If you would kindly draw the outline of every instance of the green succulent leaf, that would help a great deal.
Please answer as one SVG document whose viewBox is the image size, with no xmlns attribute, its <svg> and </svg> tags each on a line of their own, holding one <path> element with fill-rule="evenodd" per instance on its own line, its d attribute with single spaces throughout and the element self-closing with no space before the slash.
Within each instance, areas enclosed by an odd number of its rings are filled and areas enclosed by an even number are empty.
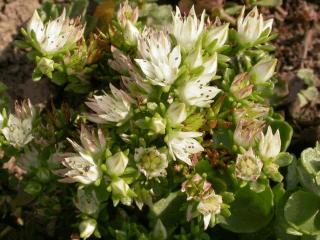
<svg viewBox="0 0 320 240">
<path fill-rule="evenodd" d="M 284 214 L 285 218 L 290 225 L 299 231 L 303 232 L 303 233 L 311 235 L 315 235 L 320 234 L 320 213 L 319 215 L 320 207 L 320 198 L 314 194 L 303 190 L 298 190 L 290 196 L 284 208 Z"/>
<path fill-rule="evenodd" d="M 268 185 L 263 192 L 255 193 L 257 192 L 250 191 L 249 187 L 241 188 L 235 195 L 235 200 L 230 205 L 231 216 L 222 220 L 222 227 L 227 229 L 233 232 L 242 233 L 252 233 L 257 231 L 263 228 L 269 223 L 273 216 L 273 199 L 274 197 L 271 189 Z"/>
</svg>

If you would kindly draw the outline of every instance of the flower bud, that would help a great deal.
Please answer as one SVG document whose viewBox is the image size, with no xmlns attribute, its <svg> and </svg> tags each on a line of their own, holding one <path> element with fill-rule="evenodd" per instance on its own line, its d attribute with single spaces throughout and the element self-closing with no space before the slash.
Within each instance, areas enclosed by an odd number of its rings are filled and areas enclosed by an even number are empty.
<svg viewBox="0 0 320 240">
<path fill-rule="evenodd" d="M 112 198 L 114 206 L 116 206 L 120 200 L 123 204 L 127 205 L 131 205 L 132 201 L 131 196 L 134 196 L 134 194 L 131 189 L 130 191 L 129 185 L 122 179 L 120 178 L 111 182 L 112 196 Z"/>
<path fill-rule="evenodd" d="M 128 1 L 126 1 L 122 4 L 121 4 L 119 9 L 117 13 L 117 19 L 119 23 L 122 28 L 125 28 L 127 22 L 132 22 L 134 25 L 137 21 L 139 16 L 139 12 L 138 7 L 137 7 L 133 9 L 128 3 Z"/>
<path fill-rule="evenodd" d="M 254 85 L 250 84 L 250 80 L 248 76 L 248 73 L 241 73 L 237 75 L 232 83 L 230 88 L 230 92 L 234 95 L 235 98 L 239 100 L 247 97 L 251 95 L 253 87 L 253 86 Z"/>
<path fill-rule="evenodd" d="M 129 185 L 122 179 L 118 179 L 114 181 L 111 184 L 113 194 L 117 195 L 126 196 L 129 190 Z"/>
<path fill-rule="evenodd" d="M 216 52 L 211 55 L 212 56 L 207 57 L 203 57 L 202 54 L 202 47 L 203 46 L 199 45 L 194 52 L 189 55 L 186 59 L 186 62 L 190 65 L 191 69 L 194 69 L 201 66 L 203 69 L 201 72 L 202 75 L 210 75 L 211 77 L 215 75 L 217 70 L 217 58 L 218 56 Z"/>
<path fill-rule="evenodd" d="M 275 59 L 268 60 L 264 59 L 260 61 L 251 69 L 250 74 L 251 77 L 254 82 L 254 83 L 259 84 L 263 83 L 267 81 L 273 76 L 277 62 L 277 60 Z"/>
<path fill-rule="evenodd" d="M 139 37 L 140 32 L 139 31 L 131 22 L 127 22 L 127 23 L 124 30 L 124 37 L 126 41 L 132 45 L 134 45 L 136 44 Z"/>
<path fill-rule="evenodd" d="M 203 199 L 213 191 L 212 187 L 211 189 L 211 184 L 204 178 L 198 174 L 196 174 L 189 179 L 182 183 L 181 190 L 181 191 L 186 193 L 187 197 L 187 201 L 188 200 L 194 199 L 199 200 Z"/>
<path fill-rule="evenodd" d="M 206 47 L 210 46 L 215 41 L 214 47 L 213 50 L 216 50 L 222 47 L 225 43 L 227 41 L 229 28 L 229 23 L 219 26 L 215 26 L 209 29 L 206 40 Z"/>
<path fill-rule="evenodd" d="M 283 179 L 283 177 L 279 171 L 279 166 L 276 164 L 271 162 L 271 163 L 266 164 L 263 169 L 264 173 L 270 178 L 274 181 L 277 182 L 281 182 Z"/>
<path fill-rule="evenodd" d="M 128 163 L 128 157 L 122 152 L 118 152 L 112 156 L 108 158 L 107 157 L 106 163 L 107 169 L 107 173 L 112 176 L 119 176 L 123 174 Z"/>
<path fill-rule="evenodd" d="M 137 163 L 138 168 L 146 177 L 151 178 L 158 177 L 166 175 L 166 169 L 168 166 L 167 154 L 166 153 L 162 153 L 154 147 L 149 148 L 145 148 L 141 147 L 135 149 L 135 153 L 134 158 Z"/>
<path fill-rule="evenodd" d="M 97 198 L 96 193 L 95 191 L 82 188 L 78 188 L 77 193 L 75 204 L 78 209 L 83 213 L 90 215 L 96 213 L 99 209 L 99 201 Z"/>
<path fill-rule="evenodd" d="M 91 131 L 91 132 L 83 125 L 81 125 L 80 139 L 83 146 L 85 150 L 94 155 L 99 154 L 105 149 L 106 143 L 105 137 L 101 129 L 98 129 L 96 134 L 94 131 Z"/>
<path fill-rule="evenodd" d="M 187 117 L 186 105 L 184 103 L 180 103 L 174 102 L 169 107 L 167 111 L 167 117 L 171 125 L 176 126 L 183 122 Z"/>
<path fill-rule="evenodd" d="M 20 105 L 17 101 L 15 104 L 15 114 L 18 118 L 22 120 L 27 119 L 31 119 L 33 120 L 35 116 L 36 112 L 35 108 L 32 104 L 30 100 L 31 99 L 26 99 L 28 100 L 23 100 Z"/>
<path fill-rule="evenodd" d="M 97 223 L 95 219 L 89 218 L 91 219 L 84 220 L 80 223 L 79 227 L 80 237 L 84 239 L 86 239 L 90 237 L 94 232 L 97 226 Z"/>
<path fill-rule="evenodd" d="M 260 120 L 254 119 L 241 119 L 237 124 L 236 129 L 235 129 L 233 138 L 235 143 L 240 146 L 247 148 L 253 145 L 259 136 L 259 134 L 264 126 L 264 122 Z"/>
<path fill-rule="evenodd" d="M 262 119 L 266 116 L 267 116 L 269 112 L 269 108 L 261 105 L 259 104 L 250 104 L 250 105 L 244 108 L 238 108 L 234 109 L 234 115 L 233 113 L 236 123 L 237 123 L 242 119 Z"/>
<path fill-rule="evenodd" d="M 54 71 L 54 61 L 50 59 L 44 57 L 42 58 L 41 58 L 37 65 L 38 70 L 39 69 L 42 74 L 47 75 L 50 73 Z"/>
<path fill-rule="evenodd" d="M 155 133 L 164 134 L 165 134 L 166 127 L 166 123 L 164 119 L 158 114 L 156 114 L 151 120 L 151 127 L 150 125 L 151 130 L 155 132 Z"/>
<path fill-rule="evenodd" d="M 261 157 L 265 159 L 277 157 L 276 156 L 280 153 L 281 149 L 281 140 L 279 131 L 278 129 L 274 135 L 273 136 L 271 127 L 269 126 L 266 134 L 264 135 L 261 131 L 261 136 L 259 144 L 259 150 Z"/>
<path fill-rule="evenodd" d="M 243 154 L 238 154 L 236 162 L 236 167 L 235 172 L 237 177 L 243 180 L 248 181 L 255 181 L 259 178 L 263 164 L 261 160 L 256 156 L 254 154 L 252 149 L 251 147 L 248 151 Z"/>
</svg>

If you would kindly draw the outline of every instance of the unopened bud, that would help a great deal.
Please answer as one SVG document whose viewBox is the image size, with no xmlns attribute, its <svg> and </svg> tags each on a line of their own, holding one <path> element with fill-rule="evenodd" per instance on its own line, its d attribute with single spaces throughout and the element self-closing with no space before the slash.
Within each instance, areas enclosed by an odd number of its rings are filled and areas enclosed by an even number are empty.
<svg viewBox="0 0 320 240">
<path fill-rule="evenodd" d="M 166 123 L 164 119 L 158 114 L 156 114 L 151 120 L 151 127 L 150 125 L 151 130 L 155 132 L 155 133 L 164 134 L 165 134 L 166 127 Z"/>
<path fill-rule="evenodd" d="M 183 103 L 179 103 L 176 102 L 172 103 L 168 109 L 167 113 L 167 117 L 171 125 L 176 126 L 183 122 L 187 117 L 186 105 Z"/>
<path fill-rule="evenodd" d="M 89 219 L 82 221 L 79 226 L 80 236 L 81 238 L 86 239 L 90 237 L 94 232 L 96 228 L 97 224 L 97 223 L 95 219 Z"/>
<path fill-rule="evenodd" d="M 234 95 L 236 99 L 242 99 L 247 97 L 251 95 L 253 89 L 253 85 L 251 83 L 250 85 L 250 80 L 248 74 L 249 73 L 241 73 L 237 75 L 232 83 L 230 88 L 230 92 Z"/>
<path fill-rule="evenodd" d="M 124 32 L 124 36 L 126 41 L 132 45 L 134 45 L 136 44 L 139 37 L 139 31 L 132 23 L 128 21 L 125 27 Z"/>
<path fill-rule="evenodd" d="M 112 176 L 119 176 L 123 174 L 128 163 L 128 158 L 123 152 L 119 152 L 115 154 L 108 158 L 107 157 L 106 163 L 107 169 L 107 173 Z"/>
<path fill-rule="evenodd" d="M 277 60 L 276 59 L 272 59 L 270 60 L 263 60 L 259 61 L 255 66 L 254 65 L 250 72 L 250 76 L 251 76 L 253 81 L 257 84 L 259 84 L 263 83 L 267 81 L 273 76 L 277 62 Z"/>
<path fill-rule="evenodd" d="M 40 71 L 42 74 L 46 75 L 54 71 L 54 61 L 50 59 L 44 57 L 38 62 L 37 67 Z"/>
</svg>

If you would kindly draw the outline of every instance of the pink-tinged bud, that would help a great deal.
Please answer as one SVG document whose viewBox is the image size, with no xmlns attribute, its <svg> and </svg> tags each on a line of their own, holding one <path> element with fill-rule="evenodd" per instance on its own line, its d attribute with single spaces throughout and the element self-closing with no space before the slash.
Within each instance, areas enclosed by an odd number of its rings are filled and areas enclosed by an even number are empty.
<svg viewBox="0 0 320 240">
<path fill-rule="evenodd" d="M 124 29 L 127 23 L 130 22 L 134 25 L 137 21 L 139 16 L 139 12 L 138 7 L 133 8 L 129 5 L 128 1 L 126 1 L 122 4 L 120 4 L 120 7 L 117 13 L 117 18 L 120 25 L 123 29 Z"/>
<path fill-rule="evenodd" d="M 258 138 L 260 133 L 261 132 L 264 125 L 264 121 L 253 119 L 241 119 L 237 124 L 234 134 L 234 142 L 238 145 L 247 148 L 253 145 Z"/>
<path fill-rule="evenodd" d="M 253 89 L 253 85 L 251 84 L 250 83 L 250 79 L 248 75 L 248 73 L 244 72 L 246 73 L 241 73 L 237 75 L 232 83 L 230 88 L 230 92 L 233 94 L 236 99 L 242 99 L 247 97 L 251 95 Z"/>
<path fill-rule="evenodd" d="M 267 116 L 269 112 L 269 108 L 261 105 L 259 104 L 253 104 L 244 108 L 240 108 L 234 109 L 234 115 L 233 113 L 236 123 L 237 123 L 242 119 L 262 119 L 266 116 Z"/>
<path fill-rule="evenodd" d="M 213 192 L 213 190 L 211 184 L 204 178 L 198 174 L 196 174 L 189 179 L 184 182 L 183 183 L 181 187 L 181 191 L 186 193 L 187 197 L 187 200 L 193 200 L 191 199 L 200 200 L 205 198 L 209 195 Z"/>
</svg>

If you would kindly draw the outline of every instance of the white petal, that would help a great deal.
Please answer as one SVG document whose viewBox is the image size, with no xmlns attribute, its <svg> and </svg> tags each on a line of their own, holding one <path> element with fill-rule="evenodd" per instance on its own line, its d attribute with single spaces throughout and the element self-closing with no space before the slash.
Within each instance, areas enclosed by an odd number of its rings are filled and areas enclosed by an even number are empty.
<svg viewBox="0 0 320 240">
<path fill-rule="evenodd" d="M 169 58 L 169 62 L 171 67 L 178 68 L 180 66 L 181 60 L 180 46 L 176 46 L 171 52 Z"/>
</svg>

